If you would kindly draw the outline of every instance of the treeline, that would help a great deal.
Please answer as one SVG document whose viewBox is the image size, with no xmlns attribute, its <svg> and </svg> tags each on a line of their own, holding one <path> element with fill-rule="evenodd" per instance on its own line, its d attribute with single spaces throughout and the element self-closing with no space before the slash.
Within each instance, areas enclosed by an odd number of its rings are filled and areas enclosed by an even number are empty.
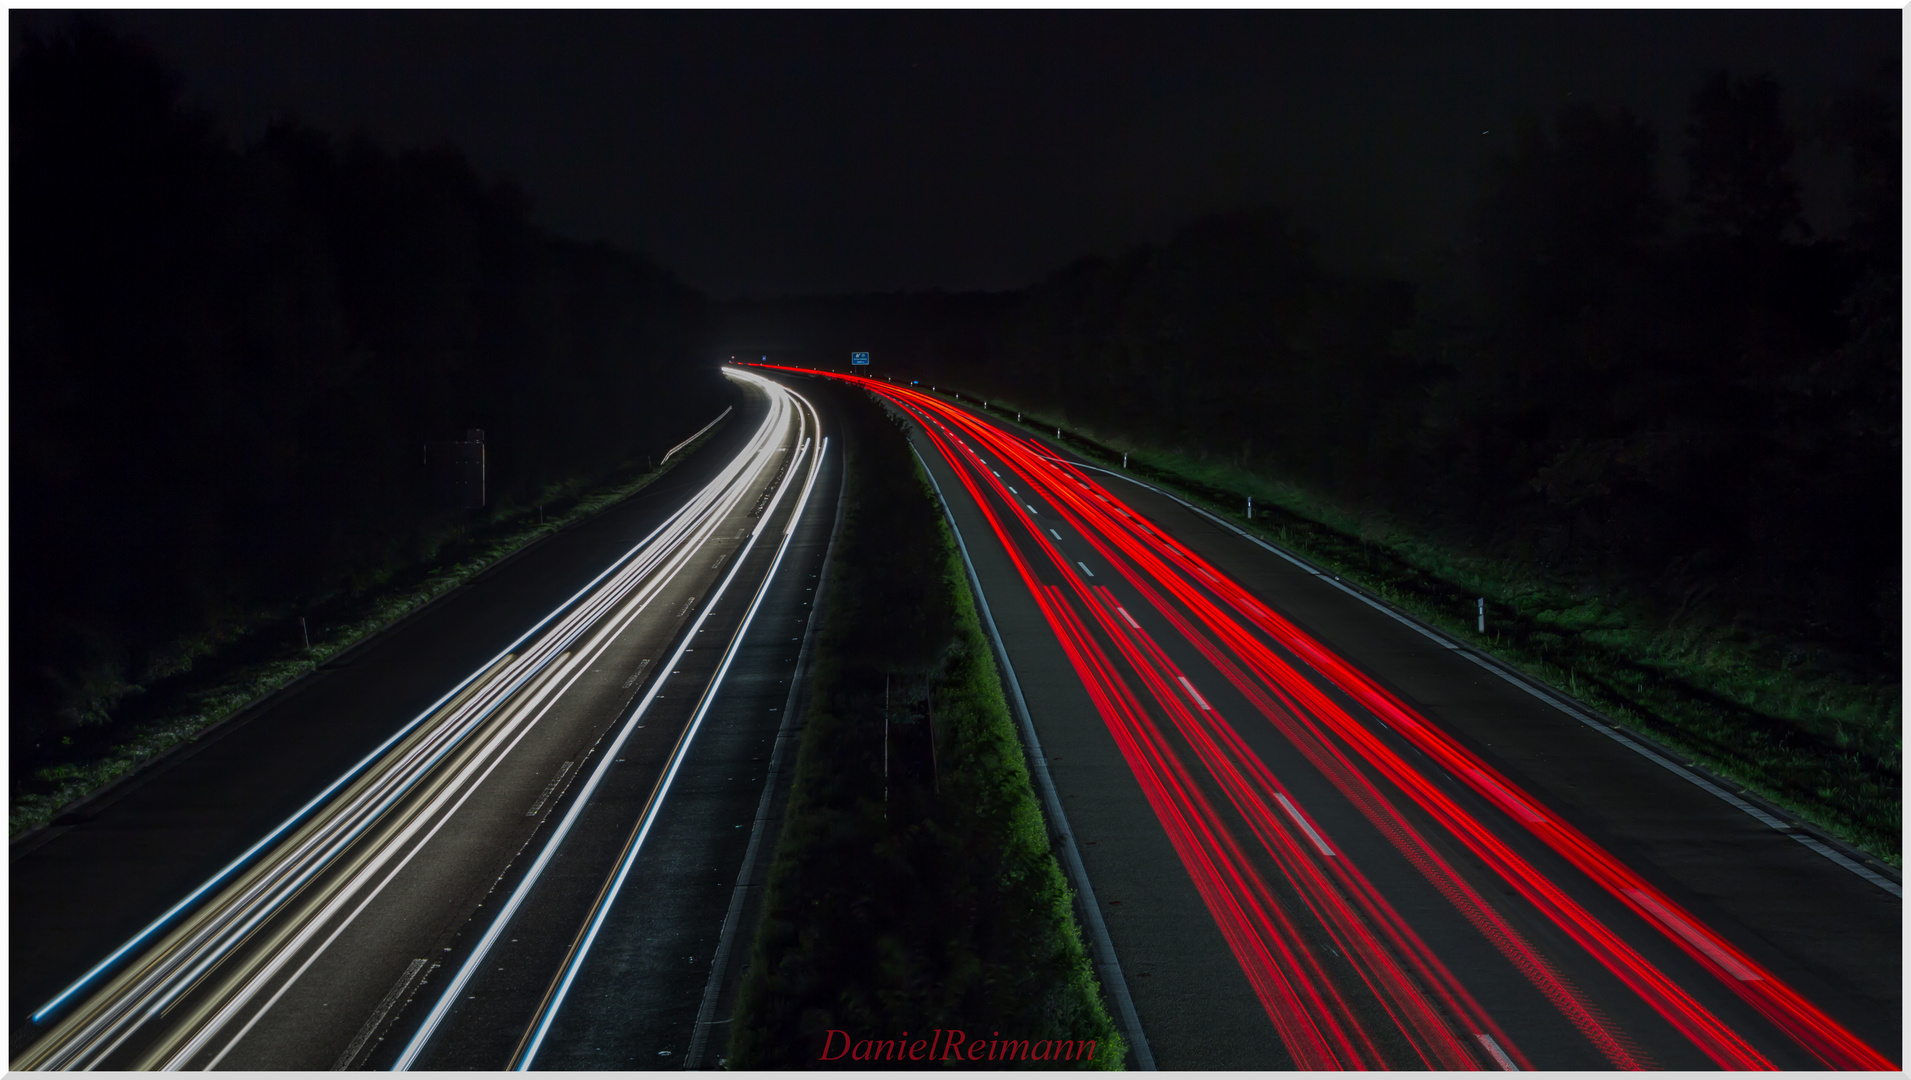
<svg viewBox="0 0 1911 1080">
<path fill-rule="evenodd" d="M 936 290 L 918 293 L 873 293 L 732 299 L 716 305 L 727 353 L 745 361 L 766 356 L 773 362 L 810 367 L 847 369 L 852 351 L 870 352 L 876 359 L 872 371 L 891 372 L 899 362 L 916 373 L 961 367 L 996 346 L 1002 322 L 1021 303 L 1019 292 L 948 292 Z"/>
<path fill-rule="evenodd" d="M 430 490 L 421 444 L 485 431 L 491 508 L 531 505 L 548 485 L 588 477 L 669 446 L 722 409 L 728 394 L 708 355 L 703 299 L 642 257 L 554 238 L 530 223 L 528 196 L 509 184 L 485 184 L 454 148 L 388 153 L 361 135 L 340 140 L 289 119 L 238 148 L 182 99 L 180 80 L 143 46 L 84 19 L 47 39 L 26 38 L 11 67 L 12 730 L 16 752 L 69 726 L 106 720 L 118 697 L 295 603 L 362 588 L 427 557 L 474 518 Z"/>
<path fill-rule="evenodd" d="M 1424 535 L 1533 566 L 1542 574 L 1652 605 L 1664 616 L 1696 614 L 1828 651 L 1870 676 L 1895 681 L 1900 629 L 1900 142 L 1895 69 L 1853 90 L 1816 128 L 1850 162 L 1849 229 L 1842 237 L 1812 237 L 1803 219 L 1777 83 L 1718 74 L 1698 89 L 1680 143 L 1689 183 L 1676 197 L 1658 189 L 1658 135 L 1628 112 L 1573 104 L 1548 121 L 1528 120 L 1488 166 L 1470 237 L 1445 276 L 1413 286 L 1330 271 L 1306 234 L 1272 211 L 1213 217 L 1187 226 L 1168 242 L 1081 261 L 1030 289 L 998 327 L 990 348 L 921 370 L 979 392 L 1058 412 L 1082 427 L 1291 480 L 1329 503 L 1373 510 Z"/>
<path fill-rule="evenodd" d="M 808 706 L 792 789 L 725 1058 L 730 1069 L 897 1068 L 898 1057 L 864 1040 L 930 1040 L 1011 1040 L 1020 1056 L 991 1058 L 991 1068 L 1121 1068 L 1126 1045 L 1105 1009 L 1073 915 L 1072 901 L 1035 800 L 1021 745 L 947 525 L 901 429 L 859 392 L 819 385 L 846 453 L 845 520 L 833 552 Z M 960 1055 L 940 1068 L 975 1068 Z"/>
</svg>

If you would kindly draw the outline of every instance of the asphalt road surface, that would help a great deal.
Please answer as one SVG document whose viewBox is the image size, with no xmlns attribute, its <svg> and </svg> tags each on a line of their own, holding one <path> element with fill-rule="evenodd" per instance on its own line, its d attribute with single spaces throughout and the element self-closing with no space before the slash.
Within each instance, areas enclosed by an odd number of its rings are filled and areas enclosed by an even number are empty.
<svg viewBox="0 0 1911 1080">
<path fill-rule="evenodd" d="M 1480 658 L 1179 502 L 937 396 L 862 380 L 917 420 L 916 444 L 951 504 L 1032 715 L 1067 820 L 1148 1044 L 1159 1068 L 1326 1069 L 1895 1068 L 1901 1039 L 1900 892 L 1895 876 L 1861 864 L 1676 762 L 1508 678 Z"/>
<path fill-rule="evenodd" d="M 251 717 L 116 791 L 70 827 L 46 832 L 11 853 L 13 1068 L 323 1068 L 662 1065 L 688 1040 L 764 773 L 753 766 L 774 738 L 835 506 L 840 477 L 814 407 L 768 378 L 734 371 L 745 400 L 719 435 L 638 497 L 529 551 Z"/>
</svg>

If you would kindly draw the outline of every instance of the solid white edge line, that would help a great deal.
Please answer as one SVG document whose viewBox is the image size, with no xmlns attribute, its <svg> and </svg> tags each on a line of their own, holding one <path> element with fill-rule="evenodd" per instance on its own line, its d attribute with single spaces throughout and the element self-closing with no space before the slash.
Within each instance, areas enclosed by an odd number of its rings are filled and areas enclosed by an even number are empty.
<svg viewBox="0 0 1911 1080">
<path fill-rule="evenodd" d="M 707 484 L 623 555 L 492 658 L 482 664 L 350 768 L 279 825 L 77 979 L 29 1017 L 35 1025 L 48 1017 L 72 996 L 231 876 L 380 758 L 388 750 L 451 699 L 593 589 L 604 578 L 629 561 L 690 508 L 709 489 Z"/>
<path fill-rule="evenodd" d="M 817 614 L 822 609 L 831 578 L 828 569 L 833 557 L 835 541 L 847 509 L 840 481 L 837 508 L 812 600 L 812 612 L 806 623 L 779 726 L 766 767 L 766 780 L 719 937 L 683 1067 L 690 1070 L 699 1070 L 711 1036 L 712 1019 L 725 979 L 751 881 L 751 871 L 756 864 L 777 789 L 775 781 L 786 752 L 798 736 L 791 730 L 797 721 L 799 693 L 807 677 L 820 624 Z M 822 454 L 816 460 L 816 471 L 820 473 Z"/>
<path fill-rule="evenodd" d="M 401 861 L 305 961 L 268 1001 L 252 1017 L 245 1026 L 205 1068 L 214 1068 L 279 999 L 327 949 L 331 943 L 384 888 L 439 831 L 504 758 L 582 675 L 608 645 L 641 611 L 641 607 L 637 610 L 621 616 L 615 611 L 608 612 L 608 624 L 573 657 L 569 665 L 569 679 L 562 679 L 565 669 L 549 666 L 529 677 L 541 681 L 552 675 L 563 681 L 563 686 L 546 699 L 545 694 L 552 683 L 530 686 L 533 696 L 519 706 L 520 710 L 534 709 L 536 713 L 515 736 L 511 736 L 509 745 L 486 766 L 482 776 L 470 783 L 454 805 L 445 813 L 423 838 L 417 841 Z M 493 702 L 486 710 L 486 715 L 509 697 L 514 696 L 521 686 L 514 685 L 511 693 Z M 582 634 L 581 630 L 564 644 L 573 645 Z M 367 817 L 374 819 L 382 818 L 383 807 Z M 703 539 L 708 540 L 714 530 L 705 529 Z M 641 592 L 642 588 L 634 585 L 628 592 Z M 405 836 L 416 832 L 415 826 L 406 830 Z M 443 756 L 442 752 L 433 759 L 432 765 Z M 175 1055 L 174 1064 L 185 1059 Z M 685 560 L 681 557 L 677 561 L 680 567 Z M 553 662 L 563 660 L 563 656 L 557 656 Z M 518 721 L 513 721 L 510 727 L 515 728 Z M 593 621 L 604 618 L 593 615 Z M 463 735 L 455 742 L 462 743 Z M 482 723 L 482 718 L 473 723 Z"/>
<path fill-rule="evenodd" d="M 430 842 L 587 668 L 580 654 L 573 655 L 568 667 L 548 666 L 549 680 L 531 689 L 531 696 L 519 706 L 520 717 L 500 729 L 509 741 L 498 751 L 495 738 L 491 746 L 480 747 L 474 760 L 466 766 L 467 777 L 482 763 L 480 774 L 437 795 L 395 839 L 407 839 L 435 817 L 428 831 L 413 844 L 377 884 L 305 959 L 203 1069 L 212 1072 L 356 919 Z M 292 940 L 279 946 L 280 958 L 296 954 L 370 879 L 384 869 L 390 855 L 384 854 L 362 867 Z M 231 998 L 218 1016 L 167 1061 L 164 1072 L 183 1068 L 259 991 L 252 989 Z M 248 981 L 255 988 L 282 969 L 285 961 L 276 957 L 274 963 L 254 973 Z M 447 808 L 444 804 L 458 786 L 463 789 Z M 565 685 L 551 694 L 551 688 L 561 681 Z"/>
<path fill-rule="evenodd" d="M 649 807 L 605 897 L 593 915 L 587 935 L 567 967 L 556 994 L 540 1019 L 532 1040 L 514 1071 L 529 1071 L 595 941 L 596 936 L 609 915 L 651 829 L 660 814 L 677 775 L 702 724 L 716 698 L 758 610 L 773 583 L 794 533 L 786 530 L 774 558 L 724 656 L 670 762 L 654 800 Z M 792 515 L 800 516 L 807 504 L 816 474 L 813 469 Z M 820 463 L 827 439 L 814 459 Z M 774 502 L 764 516 L 766 521 L 774 512 Z M 735 568 L 740 568 L 743 558 L 739 555 Z"/>
<path fill-rule="evenodd" d="M 462 966 L 419 1030 L 408 1044 L 392 1071 L 407 1071 L 472 975 L 508 921 L 554 854 L 557 841 L 567 834 L 585 804 L 635 727 L 635 721 L 642 716 L 663 686 L 721 592 L 708 599 L 697 621 L 630 716 L 564 817 L 553 836 L 507 903 L 494 918 L 491 926 L 466 964 Z M 739 557 L 725 581 L 725 587 L 743 561 Z M 760 380 L 760 376 L 737 372 L 739 376 Z M 766 425 L 777 413 L 773 408 L 766 418 Z"/>
<path fill-rule="evenodd" d="M 782 535 L 778 550 L 728 647 L 713 680 L 705 690 L 689 724 L 672 755 L 663 778 L 623 856 L 609 890 L 590 917 L 589 928 L 576 953 L 568 958 L 558 989 L 540 1017 L 534 1017 L 535 1033 L 520 1062 L 511 1063 L 515 1071 L 529 1070 L 600 930 L 607 918 L 655 820 L 661 812 L 675 778 L 704 719 L 715 700 L 755 616 L 774 581 L 820 471 L 828 441 L 826 437 L 817 446 L 796 505 Z M 793 470 L 786 482 L 781 484 L 731 571 L 734 577 L 753 543 L 770 520 L 795 477 Z M 778 386 L 808 409 L 820 436 L 820 415 L 800 393 Z M 814 442 L 806 437 L 797 451 L 798 460 Z M 714 598 L 705 613 L 714 607 Z"/>
<path fill-rule="evenodd" d="M 369 754 L 299 811 L 143 931 L 43 1009 L 37 1017 L 54 1008 L 65 998 L 117 961 L 123 953 L 150 935 L 244 865 L 265 846 L 271 843 L 355 777 L 426 719 L 435 714 L 446 702 L 454 699 L 477 679 L 489 673 L 520 644 L 559 615 L 573 608 L 577 600 L 651 543 L 662 532 L 672 527 L 692 507 L 709 496 L 711 489 L 729 486 L 723 476 L 731 471 L 728 467 L 636 545 L 514 642 L 484 667 L 476 670 Z M 465 729 L 432 756 L 432 761 L 399 786 L 382 804 L 388 806 L 393 798 L 400 797 L 440 758 L 452 749 L 504 699 L 512 694 L 527 680 L 538 675 L 536 668 L 527 668 L 509 691 L 486 706 L 476 718 L 465 723 Z M 370 823 L 362 821 L 351 833 L 354 837 Z M 538 662 L 537 668 L 549 660 L 548 656 Z"/>
<path fill-rule="evenodd" d="M 1844 869 L 1901 899 L 1903 887 L 1799 828 L 1778 819 L 1722 787 L 1689 766 L 1682 765 L 1644 745 L 1624 729 L 1595 716 L 1488 656 L 1349 586 L 1297 556 L 1283 550 L 1227 520 L 1168 491 L 1115 470 L 1053 456 L 1059 463 L 1112 476 L 1170 499 L 1259 546 L 1434 641 L 1443 648 L 1456 653 L 1552 707 L 1697 786 L 1777 832 L 1792 839 Z"/>
<path fill-rule="evenodd" d="M 708 711 L 713 704 L 759 608 L 774 581 L 819 475 L 828 440 L 824 437 L 811 458 L 803 487 L 774 557 L 695 712 L 672 755 L 663 778 L 618 866 L 610 888 L 591 915 L 588 930 L 577 951 L 568 958 L 558 989 L 540 1017 L 534 1017 L 535 1032 L 520 1061 L 511 1064 L 515 1071 L 528 1071 L 586 959 L 600 929 L 609 914 L 655 820 L 661 812 L 675 778 Z M 795 479 L 794 470 L 779 488 L 732 568 L 732 578 Z M 805 397 L 779 384 L 780 388 L 804 405 L 815 420 L 816 434 L 820 435 L 820 416 Z M 799 459 L 814 442 L 806 438 L 796 452 Z M 705 613 L 714 608 L 714 598 Z M 719 597 L 730 582 L 727 578 Z"/>
<path fill-rule="evenodd" d="M 170 972 L 142 977 L 135 985 L 121 990 L 111 1008 L 49 1051 L 28 1069 L 69 1069 L 74 1059 L 89 1052 L 97 1041 L 119 1028 L 120 1033 L 104 1053 L 94 1059 L 109 1055 L 152 1015 L 168 1008 L 168 1003 L 195 982 L 202 973 L 218 963 L 235 940 L 242 940 L 279 905 L 275 902 L 262 911 L 239 917 L 239 928 L 201 928 L 196 939 L 185 942 L 195 953 L 204 951 L 208 934 L 214 942 L 214 955 L 187 962 L 191 969 L 181 978 L 176 967 Z M 411 781 L 402 781 L 397 795 L 379 796 L 374 810 L 358 812 L 358 823 L 339 826 L 348 830 L 342 843 L 349 844 L 410 785 Z M 294 879 L 288 889 L 295 892 L 324 867 L 324 859 L 315 862 L 308 856 L 301 860 L 302 870 L 286 870 Z M 288 891 L 282 876 L 277 883 L 256 882 L 249 891 Z M 483 674 L 493 677 L 511 669 L 502 661 Z M 146 1014 L 126 1026 L 128 1014 L 144 1005 Z M 321 842 L 336 847 L 340 840 Z M 433 755 L 434 763 L 443 752 Z M 487 713 L 495 704 L 485 706 Z"/>
<path fill-rule="evenodd" d="M 470 720 L 466 721 L 466 730 L 456 735 L 443 748 L 439 749 L 423 767 L 416 770 L 417 776 L 403 783 L 374 810 L 363 815 L 364 819 L 351 833 L 354 838 L 382 818 L 384 811 L 422 778 L 436 767 L 436 763 L 463 744 L 465 738 L 485 722 L 491 713 L 528 685 L 533 691 L 533 697 L 519 706 L 520 710 L 529 709 L 536 709 L 536 716 L 532 717 L 524 730 L 510 740 L 513 748 L 523 736 L 568 689 L 581 675 L 587 666 L 574 658 L 570 666 L 572 670 L 569 680 L 564 682 L 564 687 L 548 700 L 542 700 L 546 691 L 553 684 L 545 680 L 553 675 L 561 677 L 564 673 L 563 669 L 549 665 L 563 660 L 563 656 L 550 656 L 550 649 L 545 649 L 547 655 L 539 661 L 537 667 L 527 669 L 521 673 L 519 679 L 504 694 L 495 696 L 492 701 Z M 212 1063 L 206 1067 L 212 1068 L 237 1042 L 278 999 L 310 964 L 316 960 L 334 938 L 345 928 L 342 924 L 299 969 L 292 979 L 280 988 L 261 1010 L 257 1012 L 243 1030 L 235 1037 Z M 623 626 L 636 617 L 637 612 L 633 612 L 623 618 L 622 624 L 617 622 L 618 615 L 606 605 L 603 609 L 589 617 L 589 623 L 596 623 L 608 614 L 613 625 L 601 630 L 594 641 L 608 641 L 622 631 Z M 405 857 L 398 866 L 401 870 L 431 837 L 435 835 L 450 818 L 446 817 L 433 827 L 424 839 L 420 841 Z M 679 555 L 673 558 L 677 566 L 671 569 L 668 565 L 673 559 L 660 560 L 659 567 L 652 567 L 653 570 L 663 568 L 673 577 L 677 570 L 686 562 L 687 556 Z M 568 650 L 582 635 L 588 624 L 576 629 L 570 637 L 557 644 L 556 648 Z M 331 856 L 327 856 L 302 874 L 301 880 L 308 878 L 330 864 Z M 715 522 L 701 529 L 701 538 L 698 543 L 706 542 L 712 535 Z M 603 645 L 598 645 L 594 650 L 587 644 L 585 653 L 578 653 L 579 657 L 589 656 L 593 657 L 602 651 Z M 453 808 L 453 813 L 469 796 L 476 787 L 466 791 Z M 644 589 L 633 582 L 623 595 L 633 592 L 641 593 Z M 209 1026 L 204 1037 L 209 1038 L 211 1032 L 224 1025 L 222 1021 Z M 251 922 L 256 924 L 260 920 L 269 916 L 272 912 L 268 910 L 253 918 Z M 501 757 L 484 770 L 486 777 L 501 761 Z M 392 879 L 388 876 L 374 892 L 374 896 Z M 347 925 L 365 905 L 361 904 L 347 920 Z M 190 975 L 181 981 L 182 985 L 194 981 L 195 977 Z M 683 539 L 690 539 L 699 535 L 695 529 Z M 416 831 L 415 827 L 406 830 L 406 836 Z M 164 1000 L 169 1000 L 180 991 L 176 990 Z M 241 999 L 240 1004 L 253 995 L 247 994 Z M 585 607 L 579 607 L 576 611 L 584 611 L 588 609 L 588 603 Z M 177 1063 L 181 1059 L 176 1055 L 173 1064 Z M 726 468 L 724 472 L 728 474 L 733 470 Z M 229 1005 L 226 1012 L 230 1012 L 233 1006 Z M 518 721 L 513 721 L 511 726 L 515 727 Z M 727 482 L 721 486 L 726 487 L 731 486 Z M 301 935 L 300 940 L 304 940 L 307 935 Z M 527 657 L 538 651 L 534 649 Z M 520 719 L 525 714 L 520 711 Z M 202 961 L 201 965 L 202 969 L 206 962 Z M 127 1036 L 122 1035 L 120 1042 Z M 753 456 L 763 456 L 759 453 Z M 477 783 L 482 782 L 482 776 Z M 619 602 L 623 601 L 620 595 Z"/>
<path fill-rule="evenodd" d="M 1060 836 L 1064 865 L 1090 929 L 1091 946 L 1101 983 L 1114 1001 L 1140 1071 L 1156 1071 L 1157 1067 L 1136 1010 L 1098 902 L 1056 790 L 1017 677 L 997 627 L 952 508 L 930 468 L 911 439 L 910 446 L 937 495 L 957 543 L 982 624 L 989 637 L 1001 673 L 1052 828 Z"/>
</svg>

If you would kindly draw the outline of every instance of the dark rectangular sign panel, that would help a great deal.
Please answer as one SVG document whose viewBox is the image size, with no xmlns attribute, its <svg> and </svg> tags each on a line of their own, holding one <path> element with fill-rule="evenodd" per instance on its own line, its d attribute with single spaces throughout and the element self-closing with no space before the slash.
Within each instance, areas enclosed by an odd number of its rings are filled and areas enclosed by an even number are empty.
<svg viewBox="0 0 1911 1080">
<path fill-rule="evenodd" d="M 467 431 L 467 438 L 462 441 L 437 441 L 426 443 L 424 450 L 424 462 L 430 472 L 430 486 L 434 500 L 455 508 L 470 509 L 482 508 L 485 504 L 485 447 L 482 430 Z"/>
</svg>

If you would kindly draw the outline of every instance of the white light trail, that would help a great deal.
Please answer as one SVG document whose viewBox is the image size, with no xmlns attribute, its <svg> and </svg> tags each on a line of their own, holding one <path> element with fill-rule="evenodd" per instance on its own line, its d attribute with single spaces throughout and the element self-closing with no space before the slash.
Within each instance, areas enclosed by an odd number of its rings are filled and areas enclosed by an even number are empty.
<svg viewBox="0 0 1911 1080">
<path fill-rule="evenodd" d="M 408 843 L 412 853 L 444 823 L 595 656 L 679 574 L 735 506 L 753 493 L 753 480 L 792 423 L 792 406 L 779 387 L 771 391 L 772 407 L 743 450 L 688 502 L 554 610 L 391 736 L 313 799 L 33 1014 L 36 1022 L 47 1021 L 91 987 L 91 995 L 11 1064 L 15 1069 L 96 1067 L 189 992 L 241 946 L 266 944 L 203 997 L 208 1003 L 178 1019 L 148 1054 L 152 1065 L 183 1066 L 211 1042 L 341 910 L 368 887 L 380 891 L 411 854 L 385 869 Z M 291 911 L 303 916 L 259 939 L 260 931 Z M 315 879 L 342 866 L 354 867 L 311 894 Z M 773 387 L 758 376 L 730 370 L 731 376 Z M 388 816 L 407 798 L 412 800 L 397 820 Z M 244 1033 L 241 1029 L 217 1056 L 223 1057 Z M 118 967 L 125 968 L 96 988 L 92 984 Z M 599 630 L 583 647 L 577 643 L 595 627 Z M 555 666 L 575 649 L 571 665 Z M 523 691 L 527 698 L 504 710 Z"/>
</svg>

